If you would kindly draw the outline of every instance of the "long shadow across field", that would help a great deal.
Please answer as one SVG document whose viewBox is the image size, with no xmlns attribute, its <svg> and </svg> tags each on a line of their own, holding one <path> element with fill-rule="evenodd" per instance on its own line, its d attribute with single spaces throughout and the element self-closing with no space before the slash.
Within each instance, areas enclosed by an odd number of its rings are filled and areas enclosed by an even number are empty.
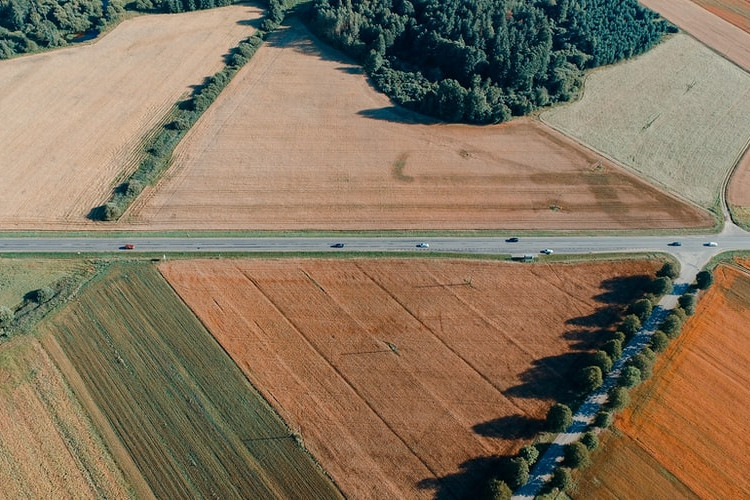
<svg viewBox="0 0 750 500">
<path fill-rule="evenodd" d="M 569 341 L 570 351 L 557 355 L 533 360 L 528 368 L 520 375 L 521 383 L 504 391 L 504 395 L 511 399 L 518 398 L 543 400 L 551 404 L 558 402 L 573 404 L 581 400 L 582 395 L 574 383 L 578 369 L 589 364 L 590 354 L 610 338 L 614 328 L 631 303 L 643 296 L 651 278 L 645 274 L 607 279 L 601 282 L 600 287 L 603 291 L 593 298 L 600 304 L 593 313 L 569 319 L 564 323 L 570 327 L 562 336 Z M 426 479 L 419 483 L 419 489 L 431 489 L 435 491 L 435 499 L 477 498 L 482 495 L 488 480 L 510 456 L 486 456 L 474 458 L 460 465 L 460 472 L 435 479 Z M 515 414 L 501 417 L 473 426 L 474 432 L 488 438 L 515 439 L 527 443 L 544 430 L 544 420 L 523 414 Z"/>
</svg>

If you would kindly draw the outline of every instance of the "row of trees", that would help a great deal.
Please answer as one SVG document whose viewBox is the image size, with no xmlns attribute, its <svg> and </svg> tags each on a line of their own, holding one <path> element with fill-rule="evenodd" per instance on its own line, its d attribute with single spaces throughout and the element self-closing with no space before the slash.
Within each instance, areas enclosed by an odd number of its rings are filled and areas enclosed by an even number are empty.
<svg viewBox="0 0 750 500">
<path fill-rule="evenodd" d="M 535 0 L 315 0 L 311 25 L 320 36 L 362 62 L 367 72 L 379 88 L 397 103 L 445 120 L 478 123 L 496 123 L 553 103 L 572 99 L 578 94 L 585 69 L 615 62 L 647 50 L 674 28 L 634 0 Z"/>
</svg>

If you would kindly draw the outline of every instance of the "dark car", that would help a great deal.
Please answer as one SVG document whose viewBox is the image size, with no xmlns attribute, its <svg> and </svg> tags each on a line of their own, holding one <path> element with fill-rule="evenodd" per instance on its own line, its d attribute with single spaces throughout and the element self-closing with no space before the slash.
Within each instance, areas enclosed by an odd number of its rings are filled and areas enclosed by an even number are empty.
<svg viewBox="0 0 750 500">
<path fill-rule="evenodd" d="M 517 237 L 512 237 L 508 238 L 504 241 L 511 243 L 515 243 L 519 241 L 519 238 Z"/>
<path fill-rule="evenodd" d="M 677 247 L 682 246 L 682 243 L 679 241 L 674 241 L 668 244 L 670 245 L 668 246 L 672 246 Z"/>
<path fill-rule="evenodd" d="M 345 244 L 340 242 L 338 243 L 334 243 L 336 244 L 331 245 L 331 248 L 344 248 L 345 246 Z"/>
</svg>

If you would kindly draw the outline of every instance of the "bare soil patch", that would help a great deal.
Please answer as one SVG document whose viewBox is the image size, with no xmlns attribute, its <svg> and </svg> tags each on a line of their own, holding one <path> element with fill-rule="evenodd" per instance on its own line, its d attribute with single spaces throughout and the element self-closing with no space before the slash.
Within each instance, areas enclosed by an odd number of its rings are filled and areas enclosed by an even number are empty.
<svg viewBox="0 0 750 500">
<path fill-rule="evenodd" d="M 701 498 L 747 498 L 750 494 L 750 480 L 746 472 L 750 468 L 748 423 L 750 419 L 750 410 L 744 402 L 750 397 L 750 344 L 747 327 L 750 322 L 750 274 L 722 265 L 715 272 L 716 282 L 700 301 L 695 314 L 686 324 L 681 335 L 658 361 L 652 379 L 631 397 L 633 402 L 617 421 L 617 427 L 634 440 L 658 462 Z"/>
<path fill-rule="evenodd" d="M 4 229 L 97 227 L 86 219 L 87 212 L 107 199 L 117 179 L 135 167 L 138 148 L 144 136 L 154 128 L 179 98 L 221 67 L 223 55 L 255 29 L 247 23 L 260 17 L 260 9 L 244 5 L 236 5 L 218 9 L 174 15 L 148 15 L 125 21 L 96 43 L 0 62 L 0 87 L 4 89 L 0 97 L 0 163 L 2 170 L 0 185 L 0 226 Z"/>
<path fill-rule="evenodd" d="M 647 53 L 627 62 L 592 72 L 586 79 L 584 95 L 580 101 L 555 108 L 540 115 L 544 121 L 619 161 L 660 185 L 705 207 L 717 204 L 724 179 L 735 166 L 750 140 L 750 76 L 687 35 L 675 35 Z"/>
<path fill-rule="evenodd" d="M 577 264 L 529 265 L 457 260 L 392 259 L 354 260 L 267 260 L 181 261 L 161 263 L 160 271 L 292 429 L 299 432 L 306 445 L 349 498 L 427 498 L 471 495 L 494 463 L 492 456 L 513 453 L 537 433 L 551 403 L 570 396 L 570 376 L 583 359 L 581 351 L 596 342 L 628 301 L 640 292 L 645 275 L 652 275 L 659 263 L 638 261 Z"/>
<path fill-rule="evenodd" d="M 0 481 L 3 498 L 126 498 L 132 495 L 132 491 L 107 450 L 101 438 L 53 362 L 34 337 L 19 337 L 0 346 L 0 450 Z"/>
<path fill-rule="evenodd" d="M 639 0 L 641 4 L 657 12 L 682 29 L 709 47 L 720 53 L 745 70 L 750 71 L 750 34 L 718 16 L 713 14 L 693 1 L 689 0 Z M 728 6 L 732 0 L 718 0 Z"/>
<path fill-rule="evenodd" d="M 429 123 L 424 117 L 392 106 L 386 97 L 372 89 L 360 67 L 316 41 L 297 21 L 277 33 L 245 66 L 177 148 L 173 165 L 156 189 L 148 189 L 127 215 L 122 228 L 143 226 L 158 229 L 472 229 L 476 228 L 585 229 L 671 228 L 712 225 L 707 214 L 648 185 L 607 160 L 538 122 L 523 118 L 500 126 L 482 127 Z"/>
</svg>

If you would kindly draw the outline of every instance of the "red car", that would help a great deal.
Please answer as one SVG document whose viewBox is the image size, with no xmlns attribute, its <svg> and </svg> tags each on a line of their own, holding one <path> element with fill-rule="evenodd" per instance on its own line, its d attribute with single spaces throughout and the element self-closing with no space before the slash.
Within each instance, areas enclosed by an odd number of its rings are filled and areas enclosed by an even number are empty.
<svg viewBox="0 0 750 500">
<path fill-rule="evenodd" d="M 135 245 L 133 244 L 125 244 L 123 247 L 124 250 L 131 250 L 135 249 Z"/>
</svg>

